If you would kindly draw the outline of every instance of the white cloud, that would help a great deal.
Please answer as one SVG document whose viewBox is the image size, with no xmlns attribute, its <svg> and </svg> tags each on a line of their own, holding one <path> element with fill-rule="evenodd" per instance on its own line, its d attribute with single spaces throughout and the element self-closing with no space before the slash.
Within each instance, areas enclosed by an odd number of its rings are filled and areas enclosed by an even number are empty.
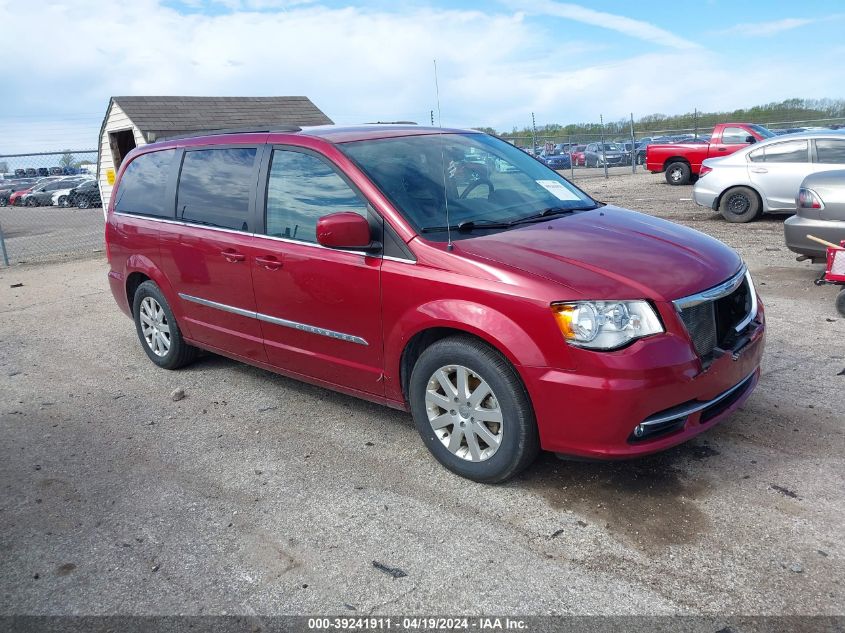
<svg viewBox="0 0 845 633">
<path fill-rule="evenodd" d="M 643 40 L 657 45 L 680 49 L 696 49 L 699 45 L 652 24 L 647 22 L 615 14 L 598 11 L 574 4 L 557 2 L 553 0 L 506 0 L 507 5 L 535 15 L 544 15 L 567 19 L 615 31 L 631 37 Z"/>
<path fill-rule="evenodd" d="M 747 37 L 766 37 L 776 35 L 783 32 L 818 22 L 818 19 L 798 18 L 787 18 L 779 20 L 754 23 L 747 23 L 739 24 L 719 32 L 720 34 L 733 35 L 741 35 Z"/>
<path fill-rule="evenodd" d="M 529 124 L 533 111 L 539 124 L 550 122 L 597 121 L 600 113 L 608 120 L 657 112 L 674 113 L 702 109 L 730 109 L 793 96 L 808 85 L 822 92 L 800 96 L 825 98 L 831 88 L 845 84 L 842 46 L 828 48 L 809 65 L 786 50 L 782 56 L 769 51 L 753 58 L 727 55 L 681 46 L 660 47 L 647 54 L 600 63 L 591 60 L 613 54 L 577 43 L 578 31 L 573 28 L 562 56 L 549 55 L 560 50 L 560 31 L 546 32 L 522 13 L 417 8 L 400 10 L 333 9 L 313 4 L 275 12 L 228 12 L 221 15 L 187 14 L 162 6 L 159 0 L 135 0 L 114 11 L 104 11 L 100 0 L 66 0 L 62 3 L 4 3 L 0 0 L 0 24 L 8 25 L 3 38 L 8 51 L 25 51 L 26 64 L 6 64 L 0 68 L 0 84 L 8 97 L 0 103 L 0 153 L 61 149 L 71 144 L 94 146 L 109 95 L 307 95 L 338 124 L 382 120 L 412 120 L 426 124 L 435 102 L 432 60 L 437 57 L 443 125 L 473 126 L 488 125 L 501 130 Z M 38 23 L 38 44 L 33 46 L 29 30 L 13 26 Z"/>
</svg>

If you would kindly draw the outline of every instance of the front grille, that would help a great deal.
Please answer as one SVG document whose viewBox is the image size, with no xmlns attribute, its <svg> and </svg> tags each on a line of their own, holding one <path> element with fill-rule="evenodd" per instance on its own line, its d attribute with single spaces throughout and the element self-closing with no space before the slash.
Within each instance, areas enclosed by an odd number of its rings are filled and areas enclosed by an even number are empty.
<svg viewBox="0 0 845 633">
<path fill-rule="evenodd" d="M 740 284 L 730 290 L 733 283 L 731 279 L 725 284 L 728 288 L 725 293 L 713 292 L 714 298 L 696 301 L 690 305 L 680 308 L 680 316 L 692 340 L 697 355 L 706 362 L 712 360 L 716 349 L 731 349 L 738 339 L 736 328 L 749 314 L 753 308 L 753 300 L 752 289 L 743 270 Z M 683 306 L 685 299 L 678 302 Z"/>
</svg>

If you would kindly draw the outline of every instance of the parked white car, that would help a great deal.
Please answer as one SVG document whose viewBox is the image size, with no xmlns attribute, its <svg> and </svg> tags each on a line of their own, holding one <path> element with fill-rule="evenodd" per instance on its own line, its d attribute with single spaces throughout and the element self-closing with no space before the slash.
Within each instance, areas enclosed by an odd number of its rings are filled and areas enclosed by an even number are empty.
<svg viewBox="0 0 845 633">
<path fill-rule="evenodd" d="M 845 131 L 820 130 L 774 137 L 740 150 L 728 156 L 707 159 L 703 162 L 701 172 L 693 190 L 693 199 L 698 205 L 717 210 L 730 222 L 750 222 L 764 213 L 795 213 L 796 199 L 802 181 L 810 174 L 833 169 L 842 169 L 845 164 Z"/>
<path fill-rule="evenodd" d="M 69 194 L 72 189 L 82 183 L 94 179 L 86 176 L 82 176 L 75 181 L 71 187 L 61 189 L 54 192 L 52 196 L 52 206 L 66 207 L 69 206 Z"/>
</svg>

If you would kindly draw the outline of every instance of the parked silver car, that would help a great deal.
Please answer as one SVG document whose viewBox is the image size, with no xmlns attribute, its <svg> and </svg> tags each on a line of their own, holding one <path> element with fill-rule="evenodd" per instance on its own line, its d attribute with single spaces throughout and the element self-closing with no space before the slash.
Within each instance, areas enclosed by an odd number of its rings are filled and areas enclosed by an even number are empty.
<svg viewBox="0 0 845 633">
<path fill-rule="evenodd" d="M 826 249 L 823 245 L 808 239 L 808 234 L 835 244 L 845 240 L 845 169 L 811 174 L 802 182 L 797 198 L 797 214 L 784 222 L 785 241 L 789 249 L 807 258 L 811 258 L 814 263 L 820 263 L 826 261 Z"/>
<path fill-rule="evenodd" d="M 796 199 L 799 187 L 804 178 L 813 173 L 845 167 L 845 131 L 814 131 L 774 137 L 742 149 L 728 156 L 707 159 L 703 162 L 700 176 L 693 189 L 693 199 L 697 204 L 719 211 L 729 222 L 748 222 L 757 218 L 763 213 L 793 213 L 796 209 Z"/>
</svg>

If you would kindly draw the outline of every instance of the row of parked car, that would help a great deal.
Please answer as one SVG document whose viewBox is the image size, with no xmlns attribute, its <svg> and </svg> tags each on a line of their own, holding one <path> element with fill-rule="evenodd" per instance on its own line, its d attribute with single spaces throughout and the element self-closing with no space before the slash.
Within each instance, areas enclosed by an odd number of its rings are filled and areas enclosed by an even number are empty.
<svg viewBox="0 0 845 633">
<path fill-rule="evenodd" d="M 50 176 L 34 179 L 28 178 L 0 181 L 0 206 L 16 206 L 35 207 L 50 206 L 88 208 L 101 205 L 100 192 L 94 177 L 86 174 L 67 176 Z"/>
<path fill-rule="evenodd" d="M 19 168 L 14 170 L 14 178 L 18 179 L 29 178 L 39 178 L 51 176 L 62 176 L 77 175 L 81 173 L 87 173 L 79 167 L 67 166 L 63 167 L 57 166 L 52 167 L 39 167 Z"/>
<path fill-rule="evenodd" d="M 806 236 L 811 235 L 837 245 L 845 239 L 845 131 L 820 130 L 786 135 L 774 135 L 749 143 L 744 147 L 726 155 L 707 158 L 702 161 L 693 190 L 695 204 L 720 212 L 727 221 L 741 223 L 757 219 L 765 213 L 780 214 L 796 214 L 784 222 L 786 245 L 802 257 L 819 263 L 826 260 L 826 248 Z"/>
</svg>

